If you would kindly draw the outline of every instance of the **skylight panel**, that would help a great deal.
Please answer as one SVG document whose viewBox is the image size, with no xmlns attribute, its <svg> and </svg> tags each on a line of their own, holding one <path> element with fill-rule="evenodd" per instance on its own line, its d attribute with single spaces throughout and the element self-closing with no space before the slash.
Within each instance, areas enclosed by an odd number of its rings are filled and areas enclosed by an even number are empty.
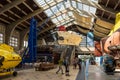
<svg viewBox="0 0 120 80">
<path fill-rule="evenodd" d="M 46 9 L 48 10 L 45 10 L 45 12 L 49 17 L 53 15 L 53 14 L 50 9 Z"/>
<path fill-rule="evenodd" d="M 69 17 L 70 16 L 73 16 L 73 13 L 72 12 L 68 12 Z"/>
<path fill-rule="evenodd" d="M 75 8 L 77 8 L 76 1 L 72 1 L 72 6 Z"/>
<path fill-rule="evenodd" d="M 71 6 L 70 1 L 65 2 L 64 0 L 63 4 L 64 3 L 66 8 L 72 7 Z"/>
<path fill-rule="evenodd" d="M 96 13 L 96 8 L 92 7 L 90 7 L 90 12 L 94 14 Z"/>
<path fill-rule="evenodd" d="M 89 6 L 87 5 L 83 4 L 83 10 L 89 12 Z"/>
<path fill-rule="evenodd" d="M 83 7 L 81 3 L 78 2 L 77 5 L 78 3 L 78 9 L 82 10 Z"/>
<path fill-rule="evenodd" d="M 66 15 L 64 14 L 62 14 L 62 16 L 65 20 Z"/>
<path fill-rule="evenodd" d="M 97 3 L 98 3 L 98 0 L 90 0 Z"/>
<path fill-rule="evenodd" d="M 55 17 L 53 20 L 52 18 L 53 23 L 58 23 L 58 21 Z"/>
<path fill-rule="evenodd" d="M 58 11 L 59 13 L 59 11 L 57 7 L 58 6 L 54 6 L 51 8 L 55 15 Z"/>
<path fill-rule="evenodd" d="M 45 13 L 46 13 L 48 17 L 50 17 L 54 24 L 55 23 L 58 27 L 58 25 L 71 23 L 72 20 L 72 24 L 76 23 L 77 24 L 74 20 L 74 16 L 72 12 L 72 10 L 73 10 L 80 15 L 85 16 L 84 11 L 82 14 L 82 10 L 88 12 L 88 13 L 92 13 L 95 14 L 96 10 L 97 9 L 93 7 L 88 5 L 82 4 L 82 1 L 84 0 L 66 0 L 68 1 L 60 0 L 34 0 L 35 2 L 38 6 L 43 8 Z M 98 2 L 98 0 L 89 0 L 93 2 Z"/>
<path fill-rule="evenodd" d="M 41 5 L 45 4 L 45 1 L 43 0 L 38 0 Z"/>
<path fill-rule="evenodd" d="M 45 1 L 43 0 L 35 0 L 35 1 L 38 5 L 43 7 L 43 6 L 47 5 Z"/>
<path fill-rule="evenodd" d="M 53 3 L 51 2 L 55 2 L 52 0 L 44 0 L 48 3 L 47 4 Z"/>
<path fill-rule="evenodd" d="M 65 8 L 63 4 L 63 2 L 61 2 L 58 4 L 57 5 L 59 9 L 59 11 L 65 10 Z"/>
<path fill-rule="evenodd" d="M 59 21 L 63 20 L 62 16 L 58 16 L 57 18 Z"/>
</svg>

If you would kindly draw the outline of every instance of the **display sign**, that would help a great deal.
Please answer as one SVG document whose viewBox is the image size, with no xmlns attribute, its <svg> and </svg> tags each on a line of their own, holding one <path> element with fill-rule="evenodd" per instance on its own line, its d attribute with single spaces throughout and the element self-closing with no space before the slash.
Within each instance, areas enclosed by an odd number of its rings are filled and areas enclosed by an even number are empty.
<svg viewBox="0 0 120 80">
<path fill-rule="evenodd" d="M 58 37 L 58 43 L 61 45 L 79 45 L 82 39 L 80 35 L 73 33 L 67 32 L 69 31 L 57 31 Z"/>
</svg>

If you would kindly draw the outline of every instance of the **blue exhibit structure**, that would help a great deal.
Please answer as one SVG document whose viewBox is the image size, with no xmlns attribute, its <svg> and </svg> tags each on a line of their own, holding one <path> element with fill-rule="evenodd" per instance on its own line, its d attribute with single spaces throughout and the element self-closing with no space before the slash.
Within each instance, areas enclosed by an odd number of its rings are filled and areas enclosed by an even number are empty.
<svg viewBox="0 0 120 80">
<path fill-rule="evenodd" d="M 36 58 L 37 50 L 36 46 L 37 44 L 37 28 L 36 24 L 37 26 L 37 21 L 33 18 L 32 17 L 30 24 L 30 30 L 28 40 L 28 46 L 25 51 L 23 55 L 23 58 L 22 63 L 29 63 L 36 62 Z"/>
<path fill-rule="evenodd" d="M 37 21 L 33 18 L 31 19 L 30 28 L 29 36 L 28 41 L 28 46 L 23 55 L 23 58 L 22 63 L 27 63 L 25 62 L 29 63 L 34 62 L 36 61 L 37 53 L 37 47 L 36 49 L 37 45 L 36 46 L 37 38 L 37 31 L 41 31 L 41 30 L 44 26 L 51 18 L 49 17 L 38 27 L 36 27 L 37 23 Z M 55 8 L 53 12 L 57 12 L 57 8 L 56 10 Z M 58 8 L 59 10 L 61 7 L 61 5 L 59 5 Z M 67 0 L 63 0 L 66 2 L 67 2 Z M 53 16 L 52 14 L 51 16 Z"/>
</svg>

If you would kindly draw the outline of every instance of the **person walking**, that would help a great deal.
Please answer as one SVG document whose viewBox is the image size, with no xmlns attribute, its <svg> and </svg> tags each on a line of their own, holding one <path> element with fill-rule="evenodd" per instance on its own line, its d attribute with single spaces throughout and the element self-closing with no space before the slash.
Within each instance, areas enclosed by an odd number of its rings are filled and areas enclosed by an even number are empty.
<svg viewBox="0 0 120 80">
<path fill-rule="evenodd" d="M 59 67 L 57 71 L 56 72 L 57 75 L 60 70 L 62 75 L 63 73 L 64 75 L 62 67 L 63 63 L 63 60 L 61 59 L 57 62 L 59 63 Z"/>
</svg>

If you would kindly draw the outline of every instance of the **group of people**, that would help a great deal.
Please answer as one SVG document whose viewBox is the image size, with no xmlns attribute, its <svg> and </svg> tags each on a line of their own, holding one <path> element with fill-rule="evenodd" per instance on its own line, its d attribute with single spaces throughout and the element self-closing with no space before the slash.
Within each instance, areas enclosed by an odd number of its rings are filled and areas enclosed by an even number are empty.
<svg viewBox="0 0 120 80">
<path fill-rule="evenodd" d="M 62 75 L 63 73 L 64 75 L 62 65 L 64 65 L 65 69 L 65 74 L 66 76 L 70 76 L 69 73 L 69 67 L 70 63 L 69 62 L 69 58 L 67 56 L 64 60 L 62 59 L 61 59 L 58 61 L 59 65 L 59 67 L 57 71 L 56 72 L 57 75 L 60 70 Z M 72 62 L 73 66 L 73 69 L 76 69 L 77 67 L 78 64 L 79 70 L 81 70 L 81 66 L 82 60 L 76 57 L 75 57 Z"/>
</svg>

